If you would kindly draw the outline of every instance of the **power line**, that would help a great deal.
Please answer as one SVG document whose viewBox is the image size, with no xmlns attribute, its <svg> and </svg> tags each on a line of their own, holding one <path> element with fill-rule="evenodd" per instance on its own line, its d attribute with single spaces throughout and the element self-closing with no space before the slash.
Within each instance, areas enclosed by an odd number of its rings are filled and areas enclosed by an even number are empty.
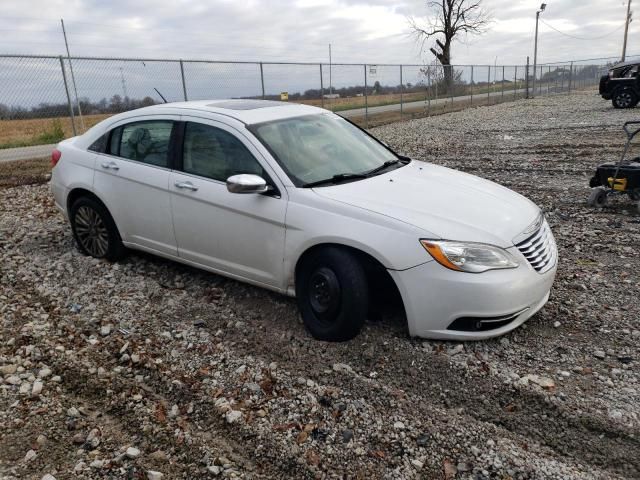
<svg viewBox="0 0 640 480">
<path fill-rule="evenodd" d="M 620 30 L 624 25 L 620 25 L 614 30 L 604 35 L 595 37 L 582 37 L 576 36 L 563 32 L 541 19 L 539 21 L 556 32 L 560 34 L 574 39 L 583 40 L 595 40 L 605 38 L 612 35 Z"/>
</svg>

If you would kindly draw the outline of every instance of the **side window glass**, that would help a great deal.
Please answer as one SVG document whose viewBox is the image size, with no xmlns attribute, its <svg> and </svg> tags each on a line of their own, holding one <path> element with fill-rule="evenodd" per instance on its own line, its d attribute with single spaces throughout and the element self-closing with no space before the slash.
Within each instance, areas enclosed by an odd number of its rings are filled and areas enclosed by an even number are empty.
<svg viewBox="0 0 640 480">
<path fill-rule="evenodd" d="M 197 123 L 187 122 L 184 139 L 183 168 L 185 172 L 225 182 L 230 176 L 238 174 L 255 174 L 267 179 L 263 169 L 246 147 L 233 135 L 223 130 L 207 125 Z"/>
<path fill-rule="evenodd" d="M 119 149 L 117 155 L 121 157 L 146 163 L 157 166 L 168 167 L 168 153 L 173 121 L 148 121 L 128 124 L 123 126 L 118 145 Z M 114 153 L 114 140 L 118 141 L 117 135 L 112 136 L 111 152 Z"/>
<path fill-rule="evenodd" d="M 105 153 L 107 144 L 109 133 L 106 133 L 100 137 L 89 146 L 87 150 L 100 153 Z"/>
</svg>

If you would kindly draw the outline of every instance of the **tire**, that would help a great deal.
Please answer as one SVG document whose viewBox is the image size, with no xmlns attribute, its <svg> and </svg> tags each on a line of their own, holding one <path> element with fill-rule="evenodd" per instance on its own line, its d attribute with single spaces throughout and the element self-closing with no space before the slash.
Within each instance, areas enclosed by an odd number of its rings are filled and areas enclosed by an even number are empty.
<svg viewBox="0 0 640 480">
<path fill-rule="evenodd" d="M 344 249 L 337 247 L 327 247 L 313 253 L 303 260 L 296 273 L 296 294 L 298 306 L 305 326 L 312 336 L 319 340 L 334 342 L 348 341 L 358 335 L 366 319 L 369 303 L 368 283 L 364 269 L 356 257 Z"/>
<path fill-rule="evenodd" d="M 638 96 L 632 90 L 628 89 L 620 89 L 613 93 L 612 103 L 615 108 L 620 109 L 632 108 L 636 106 L 638 102 Z"/>
<path fill-rule="evenodd" d="M 111 261 L 115 261 L 123 257 L 125 253 L 125 248 L 113 219 L 104 205 L 92 197 L 80 197 L 72 204 L 69 215 L 74 239 L 80 251 L 86 255 L 96 258 L 103 258 Z"/>
<path fill-rule="evenodd" d="M 601 208 L 605 206 L 607 202 L 607 190 L 603 187 L 597 187 L 592 189 L 588 199 L 588 205 L 593 206 L 591 207 Z"/>
</svg>

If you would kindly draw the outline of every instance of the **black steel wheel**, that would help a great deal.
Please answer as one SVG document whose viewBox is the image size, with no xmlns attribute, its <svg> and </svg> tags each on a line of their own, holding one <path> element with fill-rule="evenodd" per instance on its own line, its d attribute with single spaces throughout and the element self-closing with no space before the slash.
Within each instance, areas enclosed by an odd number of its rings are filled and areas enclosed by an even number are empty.
<svg viewBox="0 0 640 480">
<path fill-rule="evenodd" d="M 612 103 L 615 108 L 621 109 L 632 108 L 636 106 L 638 102 L 638 98 L 636 94 L 631 90 L 627 89 L 622 89 L 615 92 L 612 98 Z"/>
<path fill-rule="evenodd" d="M 591 207 L 601 208 L 605 206 L 607 202 L 607 190 L 603 187 L 597 187 L 592 189 L 588 199 L 588 205 L 593 206 Z"/>
<path fill-rule="evenodd" d="M 317 250 L 301 260 L 296 272 L 296 298 L 305 326 L 314 338 L 326 341 L 346 341 L 356 337 L 365 321 L 368 309 L 368 285 L 365 272 L 357 258 L 346 249 L 335 247 L 327 247 Z"/>
<path fill-rule="evenodd" d="M 110 260 L 116 260 L 124 255 L 124 247 L 114 221 L 104 205 L 95 199 L 88 197 L 81 197 L 74 202 L 70 209 L 70 219 L 74 238 L 80 250 L 87 255 L 97 258 L 104 258 Z"/>
</svg>

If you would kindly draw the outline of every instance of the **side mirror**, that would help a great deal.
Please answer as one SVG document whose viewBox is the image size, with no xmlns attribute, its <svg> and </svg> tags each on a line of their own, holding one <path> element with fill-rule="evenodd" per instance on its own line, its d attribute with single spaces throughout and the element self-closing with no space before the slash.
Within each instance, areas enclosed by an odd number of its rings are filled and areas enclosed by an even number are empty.
<svg viewBox="0 0 640 480">
<path fill-rule="evenodd" d="M 257 194 L 264 193 L 272 189 L 271 188 L 262 177 L 252 174 L 239 174 L 229 177 L 226 181 L 227 190 L 232 193 L 245 194 Z"/>
</svg>

